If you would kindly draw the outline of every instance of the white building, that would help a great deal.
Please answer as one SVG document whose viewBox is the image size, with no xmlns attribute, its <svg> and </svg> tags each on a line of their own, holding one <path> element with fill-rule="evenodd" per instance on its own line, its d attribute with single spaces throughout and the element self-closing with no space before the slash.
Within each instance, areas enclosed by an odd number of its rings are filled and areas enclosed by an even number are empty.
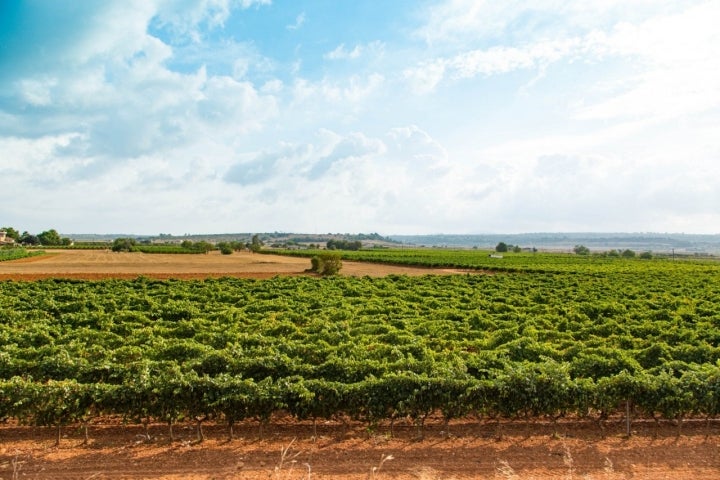
<svg viewBox="0 0 720 480">
<path fill-rule="evenodd" d="M 4 230 L 0 230 L 0 245 L 14 244 L 15 243 L 13 238 L 7 237 L 7 232 Z"/>
</svg>

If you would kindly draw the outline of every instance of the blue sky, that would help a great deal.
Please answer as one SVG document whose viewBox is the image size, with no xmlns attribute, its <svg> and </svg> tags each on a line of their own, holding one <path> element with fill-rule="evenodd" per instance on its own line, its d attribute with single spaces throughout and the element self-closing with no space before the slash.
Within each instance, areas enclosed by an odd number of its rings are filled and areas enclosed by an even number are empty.
<svg viewBox="0 0 720 480">
<path fill-rule="evenodd" d="M 35 232 L 55 228 L 62 233 L 214 233 L 246 231 L 425 233 L 504 233 L 550 231 L 720 233 L 720 32 L 716 26 L 720 8 L 718 1 L 608 0 L 565 1 L 401 0 L 387 1 L 191 0 L 93 1 L 3 0 L 0 9 L 0 225 Z"/>
</svg>

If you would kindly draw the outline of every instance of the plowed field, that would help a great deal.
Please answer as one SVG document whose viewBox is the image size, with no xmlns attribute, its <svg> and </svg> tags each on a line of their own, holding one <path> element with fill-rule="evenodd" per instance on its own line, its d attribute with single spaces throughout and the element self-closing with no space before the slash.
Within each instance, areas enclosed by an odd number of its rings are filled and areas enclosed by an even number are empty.
<svg viewBox="0 0 720 480">
<path fill-rule="evenodd" d="M 596 424 L 589 422 L 561 423 L 557 430 L 548 423 L 522 424 L 503 424 L 501 440 L 496 425 L 469 421 L 451 423 L 450 436 L 442 432 L 442 421 L 427 425 L 422 439 L 418 439 L 415 427 L 401 424 L 395 426 L 393 438 L 386 425 L 372 432 L 360 425 L 343 426 L 339 423 L 318 425 L 316 439 L 311 424 L 276 421 L 260 437 L 257 423 L 246 423 L 236 428 L 236 439 L 229 441 L 223 425 L 205 425 L 205 442 L 197 442 L 193 424 L 175 426 L 176 442 L 170 442 L 165 425 L 150 425 L 148 441 L 141 426 L 113 424 L 90 425 L 90 442 L 83 446 L 83 436 L 78 428 L 66 427 L 59 447 L 54 446 L 55 429 L 8 426 L 0 427 L 0 478 L 65 479 L 155 479 L 159 480 L 264 479 L 378 479 L 410 480 L 493 479 L 580 479 L 584 480 L 649 479 L 699 480 L 720 478 L 720 444 L 716 425 L 711 426 L 710 437 L 704 422 L 687 424 L 678 438 L 676 426 L 651 422 L 638 423 L 631 438 L 623 437 L 621 421 L 608 424 L 604 438 Z"/>
</svg>

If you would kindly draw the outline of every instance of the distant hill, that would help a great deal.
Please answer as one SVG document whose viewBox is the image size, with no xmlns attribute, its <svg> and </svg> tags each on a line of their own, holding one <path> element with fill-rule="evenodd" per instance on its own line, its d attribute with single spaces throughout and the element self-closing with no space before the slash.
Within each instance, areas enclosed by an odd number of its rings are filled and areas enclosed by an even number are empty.
<svg viewBox="0 0 720 480">
<path fill-rule="evenodd" d="M 683 253 L 692 254 L 697 253 L 720 254 L 720 235 L 705 235 L 662 233 L 524 233 L 522 234 L 493 234 L 461 235 L 446 234 L 428 235 L 390 235 L 392 239 L 407 245 L 454 248 L 494 248 L 499 242 L 529 248 L 534 247 L 541 250 L 571 251 L 575 245 L 584 245 L 592 251 L 606 251 L 612 249 L 629 249 L 637 251 L 649 251 L 661 253 Z"/>
</svg>

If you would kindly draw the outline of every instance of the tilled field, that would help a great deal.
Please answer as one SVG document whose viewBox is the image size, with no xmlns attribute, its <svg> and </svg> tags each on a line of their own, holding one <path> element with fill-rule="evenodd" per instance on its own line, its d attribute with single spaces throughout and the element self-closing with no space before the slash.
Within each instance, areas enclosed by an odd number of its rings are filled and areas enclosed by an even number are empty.
<svg viewBox="0 0 720 480">
<path fill-rule="evenodd" d="M 330 423 L 318 425 L 316 439 L 311 424 L 277 420 L 265 428 L 260 438 L 257 422 L 248 422 L 236 428 L 237 437 L 230 441 L 223 425 L 205 425 L 206 440 L 198 443 L 194 425 L 176 426 L 177 441 L 169 442 L 166 425 L 150 425 L 148 440 L 141 425 L 120 425 L 116 419 L 90 425 L 90 441 L 86 446 L 79 428 L 66 427 L 59 447 L 54 446 L 55 429 L 8 426 L 0 427 L 0 478 L 67 479 L 182 479 L 199 480 L 222 479 L 353 479 L 437 480 L 464 479 L 593 479 L 604 480 L 627 479 L 720 479 L 720 443 L 716 425 L 709 432 L 704 422 L 687 422 L 680 437 L 676 427 L 666 422 L 658 426 L 651 422 L 636 423 L 632 438 L 623 437 L 621 422 L 610 422 L 604 436 L 595 423 L 581 421 L 561 423 L 557 429 L 548 423 L 504 423 L 499 438 L 497 424 L 466 421 L 452 423 L 449 434 L 442 432 L 442 421 L 426 425 L 423 438 L 419 440 L 415 426 L 396 424 L 392 438 L 386 425 L 372 431 L 359 424 Z"/>
</svg>

